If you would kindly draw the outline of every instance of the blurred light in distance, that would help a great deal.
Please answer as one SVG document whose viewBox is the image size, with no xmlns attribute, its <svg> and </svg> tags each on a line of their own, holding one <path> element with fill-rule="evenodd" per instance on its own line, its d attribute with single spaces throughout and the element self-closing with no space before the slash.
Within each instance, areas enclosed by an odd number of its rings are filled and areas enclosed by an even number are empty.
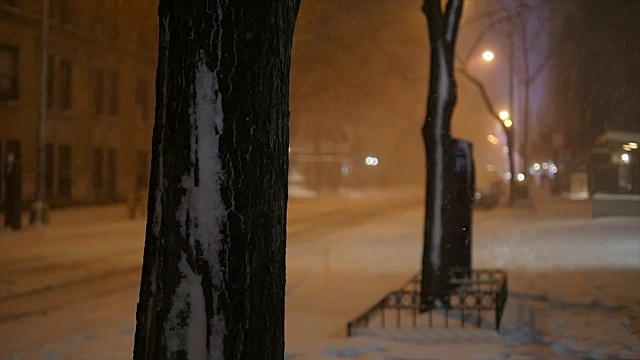
<svg viewBox="0 0 640 360">
<path fill-rule="evenodd" d="M 554 165 L 551 167 L 551 172 L 554 174 L 558 172 L 558 168 Z"/>
<path fill-rule="evenodd" d="M 534 170 L 538 171 L 541 168 L 539 163 L 534 163 L 533 166 Z"/>
<path fill-rule="evenodd" d="M 631 151 L 632 149 L 630 145 L 626 144 L 622 145 L 623 150 L 626 151 Z"/>
<path fill-rule="evenodd" d="M 493 165 L 487 165 L 486 167 L 487 171 L 491 172 L 496 170 L 496 167 Z"/>
<path fill-rule="evenodd" d="M 508 119 L 505 119 L 504 122 L 505 127 L 510 128 L 513 124 L 512 120 Z"/>
<path fill-rule="evenodd" d="M 503 149 L 503 153 L 505 153 L 505 154 L 509 153 L 509 148 L 506 146 L 504 146 Z"/>
<path fill-rule="evenodd" d="M 493 135 L 489 135 L 488 134 L 487 139 L 491 144 L 496 145 L 498 142 L 498 138 Z"/>
<path fill-rule="evenodd" d="M 519 173 L 517 176 L 517 180 L 521 182 L 525 180 L 525 175 L 523 173 Z"/>
<path fill-rule="evenodd" d="M 638 143 L 633 142 L 629 142 L 631 143 L 628 143 L 628 146 L 632 149 L 638 149 Z"/>
<path fill-rule="evenodd" d="M 505 177 L 508 181 L 509 180 L 513 177 L 512 176 L 511 172 L 507 172 L 505 175 Z"/>
<path fill-rule="evenodd" d="M 620 157 L 622 161 L 623 162 L 627 164 L 631 161 L 630 160 L 629 154 L 626 153 L 622 153 Z"/>
<path fill-rule="evenodd" d="M 343 164 L 341 168 L 341 174 L 344 176 L 348 175 L 350 171 L 349 166 L 348 164 Z"/>
<path fill-rule="evenodd" d="M 510 114 L 506 111 L 505 112 L 504 110 L 499 112 L 499 116 L 501 120 L 506 120 L 508 119 Z"/>
<path fill-rule="evenodd" d="M 379 160 L 375 157 L 366 157 L 365 160 L 365 164 L 368 166 L 377 166 L 379 162 Z"/>
<path fill-rule="evenodd" d="M 543 163 L 542 166 L 543 169 L 548 169 L 548 164 L 547 163 Z"/>
<path fill-rule="evenodd" d="M 483 52 L 482 56 L 485 61 L 492 61 L 494 58 L 494 54 L 490 51 L 487 51 Z"/>
</svg>

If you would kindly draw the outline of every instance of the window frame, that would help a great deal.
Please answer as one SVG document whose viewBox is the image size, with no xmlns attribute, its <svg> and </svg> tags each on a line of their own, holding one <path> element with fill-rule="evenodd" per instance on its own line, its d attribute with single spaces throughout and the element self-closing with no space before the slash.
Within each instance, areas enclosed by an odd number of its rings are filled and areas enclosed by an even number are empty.
<svg viewBox="0 0 640 360">
<path fill-rule="evenodd" d="M 73 108 L 73 62 L 69 59 L 61 59 L 59 62 L 59 98 L 59 106 L 62 111 L 70 112 Z"/>
<path fill-rule="evenodd" d="M 0 70 L 0 81 L 3 81 L 6 75 L 11 87 L 6 92 L 0 86 L 0 103 L 17 103 L 20 99 L 20 91 L 19 87 L 20 83 L 20 74 L 19 70 L 20 62 L 20 48 L 17 46 L 13 46 L 8 44 L 0 43 L 0 53 L 6 53 L 9 58 L 13 58 L 10 64 L 13 65 L 13 69 L 9 71 L 7 75 L 3 74 Z"/>
</svg>

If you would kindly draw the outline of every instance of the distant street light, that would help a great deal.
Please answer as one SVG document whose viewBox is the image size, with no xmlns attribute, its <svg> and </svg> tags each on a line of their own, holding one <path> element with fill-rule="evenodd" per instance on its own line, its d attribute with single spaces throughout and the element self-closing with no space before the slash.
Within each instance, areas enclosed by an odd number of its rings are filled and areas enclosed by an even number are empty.
<svg viewBox="0 0 640 360">
<path fill-rule="evenodd" d="M 501 120 L 506 120 L 508 119 L 510 115 L 509 112 L 503 110 L 499 112 L 499 116 Z"/>
<path fill-rule="evenodd" d="M 505 119 L 503 122 L 505 127 L 510 128 L 513 124 L 512 120 L 508 119 Z"/>
<path fill-rule="evenodd" d="M 368 166 L 376 166 L 379 164 L 379 160 L 375 157 L 366 157 L 365 160 L 365 164 Z"/>
<path fill-rule="evenodd" d="M 623 153 L 620 158 L 621 158 L 622 162 L 626 164 L 629 164 L 630 160 L 629 154 L 625 153 Z"/>
<path fill-rule="evenodd" d="M 488 134 L 487 139 L 491 144 L 496 145 L 498 142 L 498 138 L 493 135 L 489 135 Z"/>
<path fill-rule="evenodd" d="M 492 61 L 494 58 L 495 57 L 493 52 L 489 51 L 484 51 L 486 52 L 483 52 L 482 56 L 485 61 Z"/>
</svg>

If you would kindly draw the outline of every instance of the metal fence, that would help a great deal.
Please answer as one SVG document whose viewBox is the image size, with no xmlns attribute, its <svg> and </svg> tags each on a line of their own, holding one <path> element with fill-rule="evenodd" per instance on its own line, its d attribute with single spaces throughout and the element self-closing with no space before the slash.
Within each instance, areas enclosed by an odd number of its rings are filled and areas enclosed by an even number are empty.
<svg viewBox="0 0 640 360">
<path fill-rule="evenodd" d="M 507 276 L 504 271 L 484 269 L 480 270 L 460 269 L 453 269 L 450 275 L 450 283 L 455 289 L 435 297 L 442 301 L 436 301 L 434 309 L 425 313 L 420 313 L 420 300 L 421 274 L 416 275 L 398 290 L 391 292 L 369 309 L 348 323 L 347 328 L 347 336 L 354 336 L 359 329 L 384 328 L 404 328 L 408 327 L 415 328 L 443 326 L 448 329 L 450 322 L 450 318 L 457 319 L 462 328 L 468 323 L 474 323 L 479 328 L 491 320 L 486 316 L 493 312 L 495 322 L 494 327 L 498 331 L 508 293 L 507 282 Z"/>
</svg>

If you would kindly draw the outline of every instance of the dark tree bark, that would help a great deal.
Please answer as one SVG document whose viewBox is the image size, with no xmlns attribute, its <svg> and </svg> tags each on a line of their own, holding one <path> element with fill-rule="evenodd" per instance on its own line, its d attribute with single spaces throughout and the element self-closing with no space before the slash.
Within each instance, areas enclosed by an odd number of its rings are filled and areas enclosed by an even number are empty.
<svg viewBox="0 0 640 360">
<path fill-rule="evenodd" d="M 447 245 L 444 240 L 446 227 L 451 217 L 450 204 L 452 171 L 451 156 L 452 142 L 450 129 L 452 113 L 456 102 L 457 93 L 454 75 L 454 53 L 458 27 L 462 11 L 463 0 L 448 0 L 443 13 L 439 0 L 424 0 L 422 9 L 427 19 L 430 42 L 430 76 L 426 118 L 422 131 L 425 145 L 427 170 L 425 228 L 424 237 L 422 291 L 421 296 L 421 311 L 429 311 L 437 299 L 436 295 L 448 286 L 448 271 L 450 259 L 447 253 Z"/>
<path fill-rule="evenodd" d="M 156 87 L 156 114 L 152 145 L 152 159 L 144 256 L 133 359 L 282 359 L 284 355 L 285 254 L 288 165 L 289 75 L 293 31 L 299 0 L 264 1 L 260 0 L 205 0 L 183 1 L 159 0 L 160 40 Z"/>
</svg>

